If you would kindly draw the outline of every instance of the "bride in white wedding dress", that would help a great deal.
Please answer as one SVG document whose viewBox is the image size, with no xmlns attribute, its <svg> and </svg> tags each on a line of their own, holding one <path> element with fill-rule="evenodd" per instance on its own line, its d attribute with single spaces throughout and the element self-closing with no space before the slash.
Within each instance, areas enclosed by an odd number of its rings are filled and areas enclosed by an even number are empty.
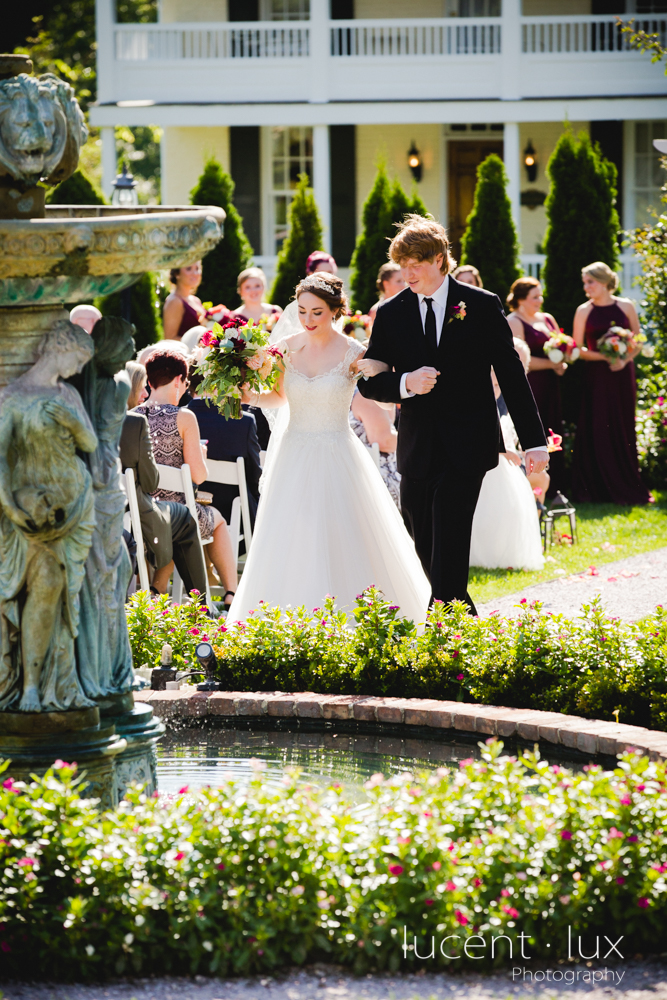
<svg viewBox="0 0 667 1000">
<path fill-rule="evenodd" d="M 261 498 L 252 543 L 242 578 L 228 615 L 228 622 L 242 621 L 262 600 L 269 605 L 319 607 L 327 595 L 335 596 L 337 605 L 350 613 L 358 593 L 374 583 L 392 603 L 398 605 L 404 617 L 424 622 L 431 590 L 403 521 L 369 453 L 350 428 L 348 414 L 357 376 L 356 363 L 365 350 L 359 343 L 339 333 L 334 324 L 346 306 L 341 279 L 320 271 L 297 286 L 298 326 L 294 320 L 294 309 L 290 306 L 273 333 L 282 337 L 283 371 L 275 391 L 244 396 L 244 402 L 271 409 L 289 404 L 289 421 L 278 420 L 273 431 L 262 482 Z M 286 328 L 299 331 L 285 337 Z"/>
</svg>

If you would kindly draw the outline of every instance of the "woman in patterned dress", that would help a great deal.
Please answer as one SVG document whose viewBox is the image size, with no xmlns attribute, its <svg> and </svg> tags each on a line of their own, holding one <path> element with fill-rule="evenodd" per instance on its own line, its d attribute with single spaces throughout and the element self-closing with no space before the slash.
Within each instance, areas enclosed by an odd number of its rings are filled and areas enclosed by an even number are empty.
<svg viewBox="0 0 667 1000">
<path fill-rule="evenodd" d="M 397 433 L 394 422 L 396 407 L 386 408 L 371 400 L 365 399 L 356 389 L 350 407 L 350 425 L 357 436 L 367 448 L 374 443 L 378 444 L 380 451 L 380 462 L 379 471 L 391 496 L 400 511 L 400 483 L 401 477 L 397 470 L 396 459 Z"/>
<path fill-rule="evenodd" d="M 178 403 L 188 385 L 188 362 L 179 352 L 161 351 L 150 356 L 145 363 L 151 395 L 147 402 L 135 408 L 135 412 L 145 415 L 148 420 L 156 463 L 178 468 L 187 462 L 195 483 L 205 482 L 208 475 L 196 417 L 187 407 L 179 408 Z M 237 570 L 226 522 L 218 510 L 212 506 L 197 504 L 197 514 L 202 540 L 213 538 L 208 550 L 213 564 L 226 591 L 224 599 L 225 604 L 230 604 L 237 588 Z M 154 587 L 164 592 L 173 566 L 169 564 L 157 571 Z M 154 495 L 162 500 L 185 503 L 184 493 L 158 489 Z"/>
</svg>

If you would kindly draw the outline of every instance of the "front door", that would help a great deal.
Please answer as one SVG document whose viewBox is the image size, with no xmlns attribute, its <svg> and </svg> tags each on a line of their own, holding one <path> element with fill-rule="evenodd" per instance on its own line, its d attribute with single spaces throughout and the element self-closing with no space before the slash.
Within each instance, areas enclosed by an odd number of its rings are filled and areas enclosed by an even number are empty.
<svg viewBox="0 0 667 1000">
<path fill-rule="evenodd" d="M 477 177 L 477 169 L 486 157 L 493 153 L 503 157 L 503 141 L 477 140 L 448 140 L 448 201 L 449 213 L 448 228 L 450 241 L 452 245 L 452 253 L 456 260 L 460 262 L 461 250 L 461 238 L 464 232 L 467 218 L 472 210 Z"/>
</svg>

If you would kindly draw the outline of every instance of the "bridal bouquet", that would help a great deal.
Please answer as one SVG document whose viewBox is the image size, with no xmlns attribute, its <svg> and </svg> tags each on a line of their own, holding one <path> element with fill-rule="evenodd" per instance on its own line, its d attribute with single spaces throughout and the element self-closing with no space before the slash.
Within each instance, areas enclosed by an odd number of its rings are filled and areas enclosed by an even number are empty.
<svg viewBox="0 0 667 1000">
<path fill-rule="evenodd" d="M 217 408 L 225 418 L 239 419 L 242 415 L 241 402 L 244 384 L 252 393 L 274 388 L 278 378 L 277 358 L 282 356 L 276 345 L 268 346 L 268 333 L 261 323 L 247 322 L 240 317 L 221 326 L 217 324 L 201 338 L 200 345 L 209 349 L 198 365 L 196 370 L 204 377 L 200 387 L 202 394 L 209 393 L 214 397 Z"/>
<path fill-rule="evenodd" d="M 573 339 L 561 331 L 553 334 L 550 338 L 543 346 L 544 353 L 553 363 L 557 364 L 563 361 L 570 363 L 575 362 L 580 355 L 580 350 L 576 345 Z"/>
<path fill-rule="evenodd" d="M 626 329 L 618 326 L 612 326 L 609 330 L 600 337 L 597 342 L 597 349 L 605 358 L 610 364 L 624 359 L 626 354 L 636 346 L 636 340 L 631 330 Z M 646 339 L 641 337 L 640 340 Z"/>
<path fill-rule="evenodd" d="M 344 322 L 343 331 L 345 335 L 353 337 L 362 343 L 366 341 L 370 335 L 371 325 L 370 317 L 358 310 L 354 313 L 351 313 L 345 317 Z"/>
</svg>

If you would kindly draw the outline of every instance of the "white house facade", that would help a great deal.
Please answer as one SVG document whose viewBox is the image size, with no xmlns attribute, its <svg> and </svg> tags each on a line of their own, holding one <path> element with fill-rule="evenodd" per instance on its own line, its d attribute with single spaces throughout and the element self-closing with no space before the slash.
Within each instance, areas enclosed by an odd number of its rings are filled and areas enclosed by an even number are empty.
<svg viewBox="0 0 667 1000">
<path fill-rule="evenodd" d="M 549 186 L 544 167 L 566 123 L 589 132 L 619 169 L 619 209 L 624 229 L 643 223 L 649 207 L 658 205 L 662 171 L 651 139 L 667 136 L 667 82 L 662 65 L 631 49 L 617 22 L 619 16 L 667 39 L 667 2 L 656 0 L 326 0 L 159 0 L 158 23 L 115 23 L 115 0 L 97 0 L 98 100 L 90 119 L 102 129 L 104 186 L 108 193 L 116 170 L 114 126 L 159 125 L 162 129 L 162 201 L 185 204 L 209 154 L 215 154 L 235 179 L 237 203 L 257 258 L 269 271 L 285 231 L 287 209 L 299 172 L 309 172 L 325 227 L 325 244 L 344 267 L 348 263 L 360 222 L 361 209 L 381 158 L 408 191 L 414 182 L 429 210 L 447 225 L 456 243 L 472 203 L 476 166 L 492 150 L 503 156 L 526 268 L 536 271 L 547 219 L 542 205 Z"/>
</svg>

